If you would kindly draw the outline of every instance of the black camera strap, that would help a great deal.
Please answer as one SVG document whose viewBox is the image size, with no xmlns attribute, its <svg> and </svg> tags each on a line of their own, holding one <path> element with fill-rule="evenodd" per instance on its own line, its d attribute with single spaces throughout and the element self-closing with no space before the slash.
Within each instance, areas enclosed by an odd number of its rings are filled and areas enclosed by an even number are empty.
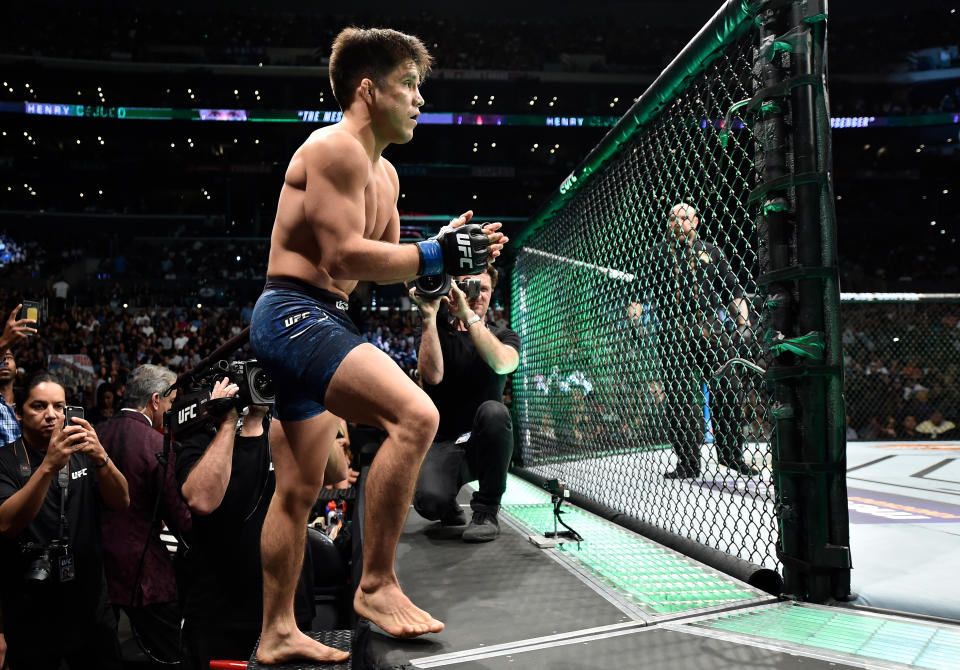
<svg viewBox="0 0 960 670">
<path fill-rule="evenodd" d="M 70 476 L 69 471 L 69 462 L 61 468 L 58 474 L 57 481 L 61 493 L 60 500 L 59 538 L 65 541 L 68 541 L 68 521 L 66 515 L 66 506 Z"/>
<path fill-rule="evenodd" d="M 59 470 L 56 482 L 61 493 L 60 498 L 59 523 L 59 539 L 68 540 L 68 523 L 66 515 L 66 504 L 70 477 L 69 462 Z M 18 463 L 18 469 L 21 481 L 21 487 L 25 487 L 33 472 L 26 446 L 21 435 L 14 444 L 14 450 Z"/>
</svg>

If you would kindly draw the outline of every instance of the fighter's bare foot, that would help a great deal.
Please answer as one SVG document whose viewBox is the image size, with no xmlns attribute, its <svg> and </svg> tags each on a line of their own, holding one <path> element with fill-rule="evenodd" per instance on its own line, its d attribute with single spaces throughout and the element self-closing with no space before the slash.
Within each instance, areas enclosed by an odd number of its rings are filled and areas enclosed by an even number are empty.
<svg viewBox="0 0 960 670">
<path fill-rule="evenodd" d="M 408 599 L 397 584 L 389 584 L 369 591 L 361 587 L 357 589 L 354 601 L 354 607 L 357 614 L 371 621 L 389 634 L 399 638 L 409 638 L 428 633 L 437 633 L 443 630 L 444 624 L 416 606 Z"/>
<path fill-rule="evenodd" d="M 346 661 L 349 657 L 349 653 L 322 644 L 306 635 L 299 630 L 295 630 L 291 635 L 275 635 L 263 634 L 256 653 L 257 662 L 265 664 L 274 664 L 285 663 L 297 660 L 307 660 L 324 663 L 340 663 Z"/>
</svg>

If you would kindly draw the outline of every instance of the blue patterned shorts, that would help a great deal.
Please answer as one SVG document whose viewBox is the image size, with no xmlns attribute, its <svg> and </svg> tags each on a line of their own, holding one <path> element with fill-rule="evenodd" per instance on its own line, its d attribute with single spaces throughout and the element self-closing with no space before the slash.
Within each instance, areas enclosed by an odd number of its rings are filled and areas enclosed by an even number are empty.
<svg viewBox="0 0 960 670">
<path fill-rule="evenodd" d="M 270 375 L 275 389 L 275 412 L 278 419 L 294 421 L 308 419 L 326 410 L 323 403 L 330 380 L 347 354 L 365 341 L 346 313 L 347 303 L 342 297 L 294 278 L 270 277 L 254 308 L 250 330 L 250 345 L 259 362 Z"/>
</svg>

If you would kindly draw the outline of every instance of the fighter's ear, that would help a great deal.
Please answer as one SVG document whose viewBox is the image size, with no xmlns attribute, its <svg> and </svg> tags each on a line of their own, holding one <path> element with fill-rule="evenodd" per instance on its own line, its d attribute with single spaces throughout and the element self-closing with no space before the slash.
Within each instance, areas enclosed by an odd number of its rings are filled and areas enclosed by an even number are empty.
<svg viewBox="0 0 960 670">
<path fill-rule="evenodd" d="M 372 103 L 373 91 L 375 85 L 372 79 L 365 77 L 359 82 L 359 90 L 364 99 Z"/>
</svg>

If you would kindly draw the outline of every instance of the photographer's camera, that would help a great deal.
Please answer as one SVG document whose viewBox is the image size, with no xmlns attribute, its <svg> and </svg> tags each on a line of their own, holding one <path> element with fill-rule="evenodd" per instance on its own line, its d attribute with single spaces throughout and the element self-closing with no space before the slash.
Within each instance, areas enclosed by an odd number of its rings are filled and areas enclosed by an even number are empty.
<svg viewBox="0 0 960 670">
<path fill-rule="evenodd" d="M 65 583 L 73 580 L 75 576 L 73 557 L 69 549 L 69 544 L 64 540 L 54 540 L 46 544 L 34 542 L 23 542 L 20 546 L 20 551 L 25 567 L 23 574 L 24 579 L 30 582 L 44 582 Z"/>
<path fill-rule="evenodd" d="M 415 282 L 415 291 L 416 295 L 432 300 L 449 294 L 451 287 L 451 277 L 445 273 L 438 275 L 427 275 L 419 277 Z M 458 287 L 465 295 L 468 300 L 478 297 L 481 289 L 481 281 L 476 278 L 469 278 L 456 282 Z"/>
</svg>

